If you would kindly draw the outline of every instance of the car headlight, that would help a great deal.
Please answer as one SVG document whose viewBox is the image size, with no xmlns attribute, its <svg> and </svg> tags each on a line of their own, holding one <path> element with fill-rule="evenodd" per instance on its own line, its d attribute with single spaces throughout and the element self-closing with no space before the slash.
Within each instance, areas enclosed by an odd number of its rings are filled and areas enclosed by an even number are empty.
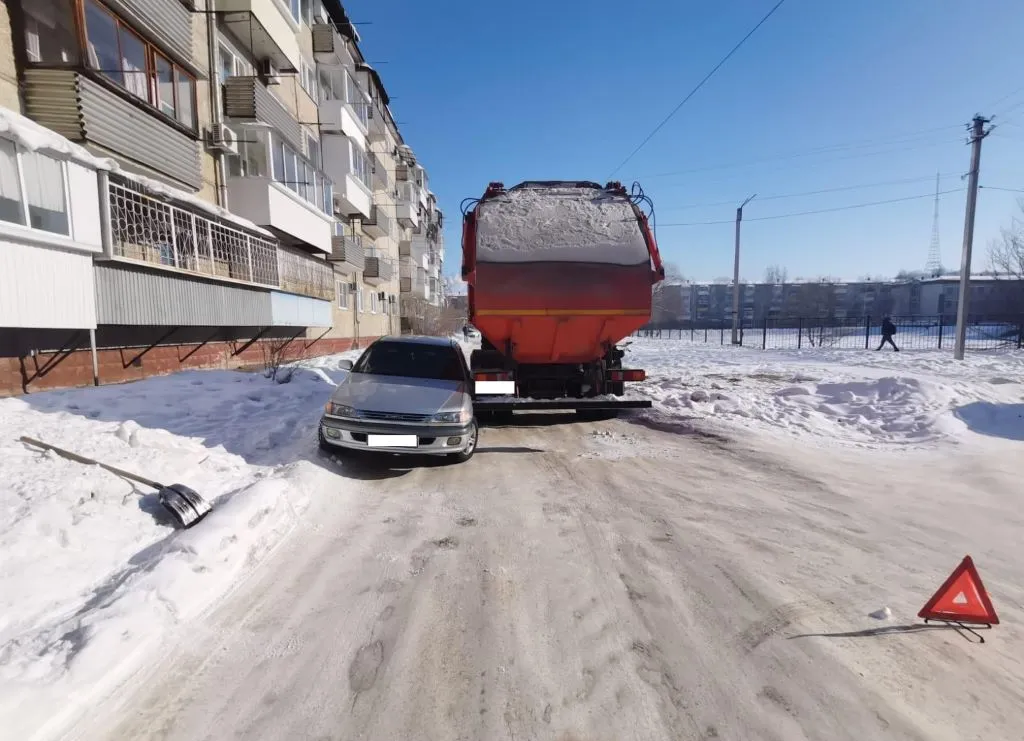
<svg viewBox="0 0 1024 741">
<path fill-rule="evenodd" d="M 441 424 L 465 424 L 471 421 L 472 414 L 471 410 L 464 408 L 460 410 L 448 412 L 442 412 L 434 415 L 431 420 L 432 423 Z"/>
<path fill-rule="evenodd" d="M 332 402 L 328 402 L 325 407 L 325 410 L 328 415 L 342 417 L 355 417 L 356 415 L 355 409 L 349 406 Z"/>
</svg>

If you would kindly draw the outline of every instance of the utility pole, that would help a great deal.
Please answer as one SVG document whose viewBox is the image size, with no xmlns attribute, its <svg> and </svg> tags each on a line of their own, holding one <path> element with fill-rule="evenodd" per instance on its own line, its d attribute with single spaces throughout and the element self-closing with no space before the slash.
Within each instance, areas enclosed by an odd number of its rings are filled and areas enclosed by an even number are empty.
<svg viewBox="0 0 1024 741">
<path fill-rule="evenodd" d="M 977 114 L 972 121 L 970 142 L 972 150 L 964 229 L 962 258 L 960 276 L 954 351 L 954 359 L 964 360 L 966 333 L 966 326 L 969 316 L 969 294 L 973 240 L 978 189 L 982 140 L 990 133 L 984 129 L 989 120 Z"/>
<path fill-rule="evenodd" d="M 739 277 L 740 273 L 740 234 L 743 208 L 758 195 L 754 193 L 742 203 L 737 209 L 735 227 L 735 252 L 734 259 L 733 316 L 731 341 L 733 345 L 739 345 L 740 297 Z"/>
</svg>

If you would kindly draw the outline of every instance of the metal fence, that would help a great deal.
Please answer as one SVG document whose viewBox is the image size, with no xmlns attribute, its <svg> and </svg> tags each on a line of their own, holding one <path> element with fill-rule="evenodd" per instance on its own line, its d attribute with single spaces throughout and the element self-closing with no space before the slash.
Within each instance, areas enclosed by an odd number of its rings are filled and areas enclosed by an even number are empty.
<svg viewBox="0 0 1024 741">
<path fill-rule="evenodd" d="M 803 318 L 767 319 L 757 323 L 747 322 L 739 329 L 739 344 L 762 349 L 877 349 L 882 341 L 880 317 L 848 317 L 841 319 Z M 890 316 L 897 329 L 894 340 L 898 348 L 915 350 L 952 348 L 955 340 L 955 316 L 915 316 Z M 1024 348 L 1024 316 L 1008 317 L 973 317 L 968 322 L 966 334 L 966 348 L 972 350 L 1008 350 Z M 634 336 L 724 345 L 732 344 L 731 320 L 716 322 L 684 323 L 664 327 L 640 329 Z"/>
<path fill-rule="evenodd" d="M 297 249 L 281 246 L 278 253 L 279 261 L 280 286 L 283 290 L 307 296 L 328 300 L 332 300 L 335 295 L 334 271 L 330 264 L 323 260 L 304 253 Z"/>
<path fill-rule="evenodd" d="M 188 272 L 243 281 L 269 287 L 278 287 L 278 265 L 277 246 L 274 241 L 253 235 L 148 195 L 140 185 L 128 180 L 117 180 L 111 175 L 109 186 L 112 237 L 114 254 L 120 257 L 176 268 Z"/>
</svg>

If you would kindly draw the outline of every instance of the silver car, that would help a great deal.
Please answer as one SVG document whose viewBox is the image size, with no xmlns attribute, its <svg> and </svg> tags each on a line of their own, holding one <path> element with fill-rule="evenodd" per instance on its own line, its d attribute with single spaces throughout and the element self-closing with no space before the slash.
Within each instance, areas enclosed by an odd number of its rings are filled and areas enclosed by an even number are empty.
<svg viewBox="0 0 1024 741">
<path fill-rule="evenodd" d="M 461 348 L 453 339 L 402 336 L 381 338 L 370 345 L 354 365 L 349 361 L 342 361 L 341 367 L 351 372 L 335 389 L 320 421 L 319 444 L 324 451 L 365 450 L 404 454 L 447 455 L 464 462 L 472 456 L 477 446 L 478 428 L 473 412 L 471 375 Z"/>
</svg>

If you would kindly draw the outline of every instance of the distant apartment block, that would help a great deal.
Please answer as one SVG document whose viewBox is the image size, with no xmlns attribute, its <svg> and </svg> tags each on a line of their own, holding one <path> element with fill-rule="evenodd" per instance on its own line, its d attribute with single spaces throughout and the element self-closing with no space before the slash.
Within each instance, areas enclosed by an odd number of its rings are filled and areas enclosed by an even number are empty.
<svg viewBox="0 0 1024 741">
<path fill-rule="evenodd" d="M 381 77 L 363 58 L 356 31 L 339 0 L 8 0 L 0 17 L 0 102 L 8 132 L 0 135 L 0 278 L 0 394 L 71 384 L 120 381 L 187 367 L 232 366 L 259 362 L 269 346 L 289 357 L 335 352 L 399 330 L 405 297 L 440 302 L 441 216 L 425 170 L 397 129 Z M 403 243 L 421 245 L 415 280 L 402 282 Z"/>
<path fill-rule="evenodd" d="M 940 277 L 905 281 L 857 281 L 853 282 L 809 281 L 773 284 L 740 284 L 740 317 L 745 326 L 759 325 L 764 322 L 789 318 L 822 319 L 845 319 L 849 317 L 868 317 L 954 314 L 956 310 L 959 293 L 959 276 Z M 731 322 L 733 314 L 733 286 L 729 283 L 683 283 L 656 288 L 652 322 L 665 326 L 684 323 L 713 323 Z M 970 313 L 975 316 L 1002 317 L 1024 315 L 1024 281 L 995 276 L 980 275 L 972 278 Z"/>
</svg>

